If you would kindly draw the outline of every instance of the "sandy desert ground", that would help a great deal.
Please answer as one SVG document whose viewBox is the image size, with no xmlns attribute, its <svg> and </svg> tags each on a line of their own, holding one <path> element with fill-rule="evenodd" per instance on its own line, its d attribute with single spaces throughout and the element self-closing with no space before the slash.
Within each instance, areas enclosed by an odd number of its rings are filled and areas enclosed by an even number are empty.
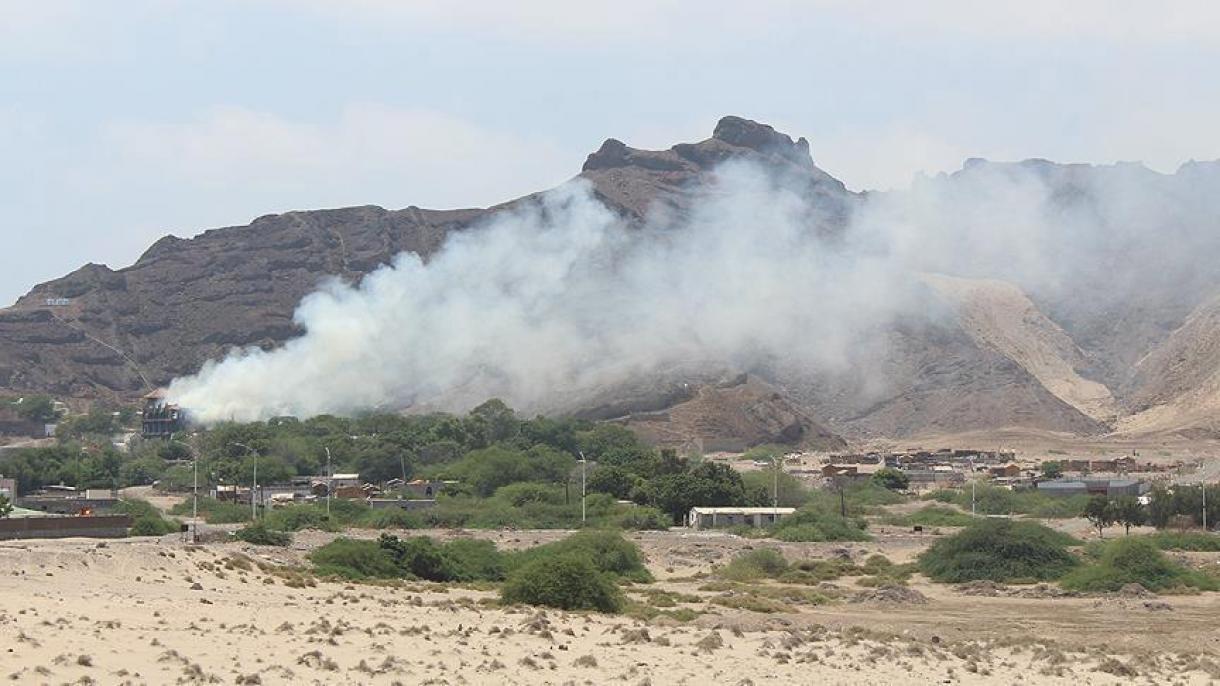
<svg viewBox="0 0 1220 686">
<path fill-rule="evenodd" d="M 839 600 L 823 605 L 790 605 L 785 611 L 767 614 L 724 608 L 690 576 L 757 542 L 719 534 L 648 533 L 635 535 L 659 581 L 630 593 L 643 600 L 649 588 L 681 595 L 679 605 L 704 613 L 685 623 L 663 615 L 650 620 L 497 606 L 494 592 L 416 583 L 381 585 L 318 581 L 291 571 L 310 549 L 333 535 L 304 531 L 289 549 L 258 548 L 234 542 L 189 546 L 172 536 L 161 539 L 26 541 L 0 543 L 0 675 L 21 684 L 159 684 L 184 683 L 289 684 L 871 684 L 1211 683 L 1220 678 L 1220 595 L 1085 598 L 978 596 L 915 579 L 908 597 L 885 598 L 841 580 Z M 891 532 L 865 544 L 789 544 L 784 552 L 797 558 L 884 553 L 897 562 L 915 555 L 927 541 Z M 563 536 L 563 532 L 482 532 L 505 547 L 528 546 Z"/>
</svg>

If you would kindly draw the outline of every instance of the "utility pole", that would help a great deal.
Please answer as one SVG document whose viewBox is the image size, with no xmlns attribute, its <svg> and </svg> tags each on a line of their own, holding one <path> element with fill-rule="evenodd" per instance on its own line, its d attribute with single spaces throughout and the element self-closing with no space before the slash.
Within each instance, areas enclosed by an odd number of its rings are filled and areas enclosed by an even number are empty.
<svg viewBox="0 0 1220 686">
<path fill-rule="evenodd" d="M 1207 514 L 1206 491 L 1206 482 L 1201 480 L 1202 496 L 1202 524 L 1204 533 L 1208 532 Z"/>
<path fill-rule="evenodd" d="M 773 461 L 773 514 L 772 523 L 778 522 L 778 479 L 779 473 L 782 468 L 782 456 L 776 456 Z"/>
<path fill-rule="evenodd" d="M 191 542 L 196 544 L 197 540 L 198 500 L 198 455 L 193 450 L 192 468 L 193 466 L 193 501 L 191 531 Z"/>
<path fill-rule="evenodd" d="M 329 518 L 331 511 L 331 501 L 333 481 L 333 470 L 331 464 L 331 452 L 328 447 L 324 447 L 327 458 L 327 487 L 326 512 Z"/>
<path fill-rule="evenodd" d="M 258 454 L 254 449 L 244 443 L 234 442 L 231 445 L 245 449 L 248 453 L 252 454 L 254 458 L 253 479 L 251 491 L 251 500 L 252 522 L 257 522 L 257 502 L 256 498 L 257 484 L 257 476 Z"/>
<path fill-rule="evenodd" d="M 976 494 L 976 490 L 977 476 L 973 459 L 970 459 L 970 468 L 971 472 L 970 476 L 972 489 L 971 497 L 972 513 L 972 517 L 977 517 Z"/>
<path fill-rule="evenodd" d="M 582 527 L 586 524 L 587 518 L 586 502 L 587 484 L 587 461 L 582 451 L 578 451 L 582 468 L 582 497 L 581 501 L 582 521 Z"/>
</svg>

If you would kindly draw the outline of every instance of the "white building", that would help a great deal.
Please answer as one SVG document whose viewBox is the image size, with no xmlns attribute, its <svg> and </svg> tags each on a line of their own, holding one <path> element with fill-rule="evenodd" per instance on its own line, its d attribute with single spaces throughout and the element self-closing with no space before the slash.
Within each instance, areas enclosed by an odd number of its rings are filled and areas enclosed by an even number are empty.
<svg viewBox="0 0 1220 686">
<path fill-rule="evenodd" d="M 771 525 L 795 512 L 795 508 L 785 507 L 696 507 L 691 509 L 687 519 L 687 525 L 696 530 L 737 526 L 741 525 L 759 527 Z"/>
</svg>

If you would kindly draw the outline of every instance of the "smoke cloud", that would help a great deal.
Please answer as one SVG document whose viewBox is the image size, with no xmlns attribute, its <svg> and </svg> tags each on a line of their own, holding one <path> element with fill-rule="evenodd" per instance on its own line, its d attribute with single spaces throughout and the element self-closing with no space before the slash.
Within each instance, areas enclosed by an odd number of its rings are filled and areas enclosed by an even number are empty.
<svg viewBox="0 0 1220 686">
<path fill-rule="evenodd" d="M 1019 285 L 1069 325 L 1108 302 L 1120 301 L 1137 284 L 1163 284 L 1161 303 L 1185 317 L 1199 292 L 1216 284 L 1215 268 L 1199 269 L 1201 249 L 1217 255 L 1218 175 L 1213 167 L 1194 167 L 1166 177 L 1139 167 L 1086 168 L 972 164 L 955 176 L 918 180 L 909 191 L 869 195 L 858 201 L 848 225 L 834 226 L 795 184 L 743 160 L 722 164 L 682 217 L 656 216 L 642 227 L 626 223 L 595 199 L 587 182 L 578 179 L 451 237 L 428 261 L 404 253 L 354 286 L 333 279 L 302 301 L 294 317 L 307 333 L 274 351 L 242 350 L 172 383 L 169 395 L 203 423 L 416 407 L 462 411 L 492 396 L 524 410 L 545 409 L 557 396 L 574 397 L 670 365 L 701 361 L 741 370 L 764 367 L 825 374 L 873 369 L 884 351 L 877 332 L 898 317 L 943 317 L 918 277 L 925 272 L 1006 279 Z"/>
</svg>

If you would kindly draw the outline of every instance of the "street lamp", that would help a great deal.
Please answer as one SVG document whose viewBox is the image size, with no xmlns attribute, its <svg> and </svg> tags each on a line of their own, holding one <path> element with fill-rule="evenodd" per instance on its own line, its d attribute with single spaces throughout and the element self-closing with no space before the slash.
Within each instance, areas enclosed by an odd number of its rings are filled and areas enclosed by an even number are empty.
<svg viewBox="0 0 1220 686">
<path fill-rule="evenodd" d="M 235 441 L 232 445 L 243 448 L 254 456 L 253 477 L 251 495 L 252 523 L 257 521 L 257 503 L 256 499 L 257 483 L 258 452 L 246 444 Z"/>
<path fill-rule="evenodd" d="M 190 451 L 192 458 L 193 486 L 192 511 L 191 523 L 190 527 L 191 531 L 191 543 L 197 543 L 198 509 L 198 451 L 192 443 L 171 437 L 168 442 L 174 443 L 175 442 L 186 446 Z M 192 440 L 196 439 L 197 433 L 190 434 Z"/>
</svg>

